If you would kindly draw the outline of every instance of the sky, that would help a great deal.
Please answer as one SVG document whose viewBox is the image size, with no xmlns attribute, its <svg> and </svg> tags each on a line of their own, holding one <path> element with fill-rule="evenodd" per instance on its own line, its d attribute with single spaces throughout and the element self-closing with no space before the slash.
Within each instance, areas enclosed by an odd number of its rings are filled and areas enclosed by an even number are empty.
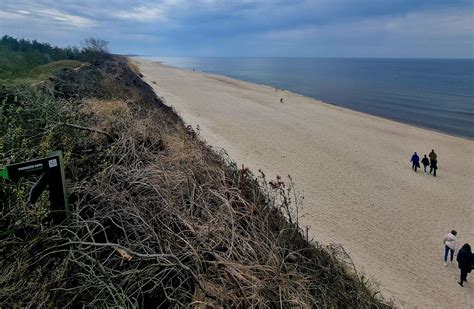
<svg viewBox="0 0 474 309">
<path fill-rule="evenodd" d="M 48 42 L 60 46 L 78 46 L 82 40 L 89 37 L 100 38 L 109 41 L 110 50 L 115 53 L 164 57 L 169 56 L 312 57 L 376 57 L 399 58 L 474 58 L 474 1 L 448 0 L 239 0 L 146 0 L 135 1 L 114 0 L 0 0 L 0 34 Z"/>
</svg>

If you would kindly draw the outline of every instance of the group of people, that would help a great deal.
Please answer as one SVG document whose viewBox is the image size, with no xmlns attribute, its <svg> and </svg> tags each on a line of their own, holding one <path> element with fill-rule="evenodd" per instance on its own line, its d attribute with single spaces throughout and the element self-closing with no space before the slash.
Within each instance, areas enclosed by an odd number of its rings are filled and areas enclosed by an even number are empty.
<svg viewBox="0 0 474 309">
<path fill-rule="evenodd" d="M 428 157 L 427 157 L 426 153 L 421 161 L 423 165 L 424 170 L 424 174 L 427 174 L 427 167 L 430 166 L 430 170 L 429 173 L 436 177 L 436 172 L 438 168 L 437 165 L 437 155 L 433 150 L 429 153 Z M 420 168 L 420 158 L 416 152 L 415 151 L 411 158 L 412 166 L 412 168 L 416 173 L 418 168 Z"/>
<path fill-rule="evenodd" d="M 474 256 L 472 252 L 471 247 L 467 242 L 458 250 L 456 261 L 458 262 L 458 266 L 460 270 L 460 281 L 457 283 L 463 288 L 463 283 L 467 281 L 467 275 L 471 272 L 474 267 Z M 454 255 L 456 250 L 458 246 L 457 235 L 457 231 L 453 230 L 444 237 L 443 242 L 445 246 L 444 261 L 444 265 L 447 266 L 448 264 L 448 256 L 450 256 L 450 261 L 452 265 L 454 262 Z"/>
</svg>

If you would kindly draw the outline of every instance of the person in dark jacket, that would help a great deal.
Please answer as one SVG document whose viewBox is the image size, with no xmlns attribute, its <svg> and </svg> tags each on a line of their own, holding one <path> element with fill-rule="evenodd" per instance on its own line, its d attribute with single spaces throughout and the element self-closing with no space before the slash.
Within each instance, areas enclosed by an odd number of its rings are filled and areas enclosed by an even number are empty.
<svg viewBox="0 0 474 309">
<path fill-rule="evenodd" d="M 428 160 L 427 155 L 424 155 L 424 157 L 421 161 L 422 165 L 423 163 L 424 170 L 424 174 L 427 174 L 427 168 L 429 164 L 429 158 Z"/>
<path fill-rule="evenodd" d="M 462 247 L 459 251 L 457 257 L 458 266 L 459 266 L 461 272 L 460 275 L 460 280 L 458 283 L 462 286 L 463 286 L 463 282 L 467 281 L 467 274 L 471 272 L 473 266 L 472 264 L 473 260 L 473 256 L 470 245 L 466 243 Z"/>
<path fill-rule="evenodd" d="M 415 151 L 411 158 L 410 162 L 412 162 L 412 168 L 416 173 L 418 166 L 419 168 L 419 157 Z"/>
<path fill-rule="evenodd" d="M 434 160 L 430 160 L 430 174 L 434 173 L 433 174 L 433 176 L 436 177 L 437 165 L 437 159 L 432 159 Z"/>
<path fill-rule="evenodd" d="M 434 149 L 431 149 L 433 150 L 429 153 L 429 157 L 430 161 L 433 160 L 437 160 L 437 155 L 434 151 Z"/>
</svg>

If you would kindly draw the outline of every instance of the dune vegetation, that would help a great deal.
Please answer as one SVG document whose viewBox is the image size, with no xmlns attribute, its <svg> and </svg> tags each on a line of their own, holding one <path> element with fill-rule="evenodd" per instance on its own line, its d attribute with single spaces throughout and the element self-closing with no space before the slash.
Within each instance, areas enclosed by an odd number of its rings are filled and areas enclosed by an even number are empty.
<svg viewBox="0 0 474 309">
<path fill-rule="evenodd" d="M 36 179 L 25 179 L 17 183 L 0 180 L 0 306 L 53 307 L 224 307 L 381 308 L 391 307 L 363 275 L 358 274 L 344 250 L 338 246 L 324 246 L 308 238 L 298 223 L 298 207 L 302 199 L 290 178 L 268 180 L 263 173 L 254 176 L 246 167 L 239 167 L 222 151 L 215 151 L 200 138 L 199 131 L 185 125 L 173 110 L 165 104 L 140 77 L 140 72 L 128 59 L 106 53 L 104 41 L 81 48 L 56 48 L 46 44 L 4 37 L 0 42 L 0 165 L 19 162 L 46 155 L 55 150 L 63 151 L 71 212 L 69 218 L 60 224 L 52 224 L 46 191 L 34 205 L 28 202 L 28 191 Z"/>
</svg>

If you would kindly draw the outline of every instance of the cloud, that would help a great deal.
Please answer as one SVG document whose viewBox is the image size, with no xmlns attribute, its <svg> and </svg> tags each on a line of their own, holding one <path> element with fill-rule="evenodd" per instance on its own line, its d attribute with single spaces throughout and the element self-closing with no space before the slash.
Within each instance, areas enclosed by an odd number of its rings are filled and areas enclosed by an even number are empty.
<svg viewBox="0 0 474 309">
<path fill-rule="evenodd" d="M 36 11 L 34 14 L 39 17 L 43 17 L 52 21 L 55 21 L 78 27 L 86 27 L 95 26 L 96 22 L 88 18 L 83 17 L 76 15 L 70 14 L 53 9 L 44 9 Z M 30 18 L 29 14 L 25 14 Z"/>
<path fill-rule="evenodd" d="M 354 21 L 333 23 L 322 25 L 307 25 L 302 27 L 266 32 L 261 36 L 271 40 L 289 40 L 314 39 L 321 36 L 332 36 L 335 38 L 346 38 L 350 36 L 370 36 L 372 35 L 389 37 L 394 36 L 409 38 L 425 38 L 430 37 L 435 38 L 460 37 L 472 37 L 474 31 L 474 27 L 472 19 L 472 13 L 467 11 L 453 10 L 442 12 L 420 12 L 404 14 L 399 16 L 384 16 L 380 17 L 359 19 Z"/>
<path fill-rule="evenodd" d="M 463 10 L 452 9 L 443 12 L 437 11 L 416 12 L 392 16 L 391 15 L 367 18 L 317 25 L 308 24 L 295 28 L 289 28 L 262 32 L 252 36 L 252 40 L 268 46 L 305 46 L 300 55 L 309 56 L 319 56 L 368 57 L 372 56 L 381 57 L 452 57 L 452 55 L 468 58 L 474 57 L 474 29 L 471 12 Z"/>
<path fill-rule="evenodd" d="M 188 2 L 184 0 L 164 0 L 157 2 L 152 2 L 141 5 L 135 7 L 131 4 L 129 8 L 114 11 L 112 10 L 109 15 L 120 19 L 137 21 L 138 22 L 159 22 L 161 23 L 170 21 L 170 12 L 174 9 L 179 8 L 183 9 L 187 4 Z"/>
<path fill-rule="evenodd" d="M 124 10 L 113 12 L 112 11 L 111 15 L 120 19 L 131 20 L 141 22 L 151 22 L 155 21 L 164 22 L 168 21 L 168 18 L 164 9 L 164 8 L 157 6 L 142 6 L 140 7 L 134 8 L 131 10 Z"/>
<path fill-rule="evenodd" d="M 78 43 L 85 37 L 99 37 L 109 40 L 111 49 L 115 52 L 178 55 L 297 56 L 362 56 L 473 57 L 474 31 L 472 19 L 474 8 L 471 0 L 441 0 L 419 1 L 396 0 L 388 1 L 364 0 L 136 0 L 93 0 L 71 1 L 43 0 L 0 0 L 0 33 L 48 41 L 60 45 Z"/>
<path fill-rule="evenodd" d="M 43 21 L 43 22 L 58 23 L 76 27 L 90 27 L 95 25 L 97 23 L 93 20 L 88 18 L 54 9 L 41 8 L 33 11 L 28 10 L 24 9 L 10 10 L 0 10 L 0 17 L 13 21 L 17 20 L 22 23 L 31 24 Z"/>
</svg>

